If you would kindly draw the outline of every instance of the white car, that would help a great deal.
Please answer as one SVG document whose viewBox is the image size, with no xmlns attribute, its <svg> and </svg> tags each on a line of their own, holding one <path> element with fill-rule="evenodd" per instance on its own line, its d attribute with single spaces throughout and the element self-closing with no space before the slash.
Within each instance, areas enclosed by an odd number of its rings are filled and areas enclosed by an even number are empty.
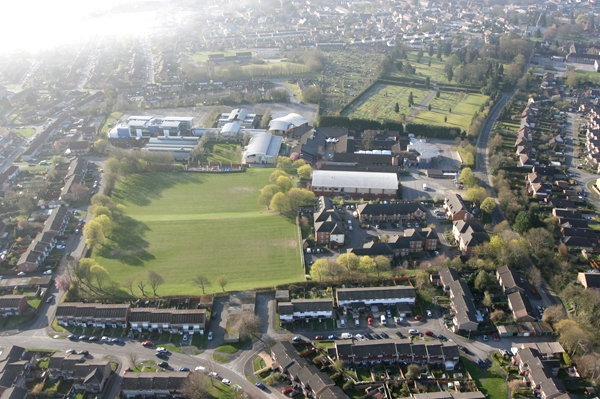
<svg viewBox="0 0 600 399">
<path fill-rule="evenodd" d="M 411 335 L 418 335 L 420 334 L 419 330 L 415 329 L 409 329 L 408 333 Z"/>
<path fill-rule="evenodd" d="M 45 275 L 51 275 L 53 273 L 52 270 L 47 270 L 42 273 Z"/>
<path fill-rule="evenodd" d="M 432 317 L 432 313 L 431 310 L 426 310 L 426 313 L 428 317 Z"/>
<path fill-rule="evenodd" d="M 358 340 L 362 341 L 366 341 L 366 338 L 361 334 L 356 334 L 355 336 Z"/>
<path fill-rule="evenodd" d="M 205 372 L 206 370 L 206 368 L 202 366 L 199 366 L 195 368 L 195 371 Z"/>
<path fill-rule="evenodd" d="M 157 347 L 156 350 L 156 352 L 165 353 L 169 351 L 166 348 L 162 347 Z"/>
<path fill-rule="evenodd" d="M 110 338 L 106 336 L 102 336 L 101 339 L 102 342 L 112 342 L 111 338 Z"/>
<path fill-rule="evenodd" d="M 224 383 L 224 384 L 229 386 L 231 385 L 231 381 L 229 379 L 224 378 L 222 379 L 222 383 Z"/>
<path fill-rule="evenodd" d="M 24 276 L 27 274 L 24 272 L 20 272 L 16 275 L 19 276 Z"/>
<path fill-rule="evenodd" d="M 213 338 L 213 334 L 214 333 L 210 332 L 208 334 L 208 340 L 212 340 Z"/>
</svg>

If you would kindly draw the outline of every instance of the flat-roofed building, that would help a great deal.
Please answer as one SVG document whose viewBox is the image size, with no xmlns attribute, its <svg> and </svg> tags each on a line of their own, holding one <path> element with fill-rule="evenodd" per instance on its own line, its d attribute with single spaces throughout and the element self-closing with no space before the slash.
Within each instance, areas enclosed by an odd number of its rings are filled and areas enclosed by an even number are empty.
<svg viewBox="0 0 600 399">
<path fill-rule="evenodd" d="M 314 170 L 312 179 L 311 190 L 318 196 L 337 196 L 345 194 L 357 198 L 397 198 L 398 186 L 398 178 L 396 173 L 353 172 L 341 171 L 319 170 Z"/>
</svg>

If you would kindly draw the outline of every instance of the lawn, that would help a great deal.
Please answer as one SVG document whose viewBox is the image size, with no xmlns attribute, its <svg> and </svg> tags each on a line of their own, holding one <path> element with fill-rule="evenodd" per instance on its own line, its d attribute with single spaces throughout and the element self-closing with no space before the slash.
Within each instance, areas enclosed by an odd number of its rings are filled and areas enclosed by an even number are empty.
<svg viewBox="0 0 600 399">
<path fill-rule="evenodd" d="M 413 122 L 418 123 L 453 127 L 457 127 L 464 131 L 468 130 L 475 112 L 478 112 L 481 106 L 489 98 L 481 94 L 468 94 L 441 92 L 439 99 L 434 97 L 429 103 L 432 107 L 431 111 L 426 110 L 421 112 L 414 118 Z M 447 122 L 443 121 L 446 116 Z M 450 114 L 450 108 L 453 110 Z"/>
<path fill-rule="evenodd" d="M 21 128 L 23 129 L 18 129 L 18 133 L 24 137 L 27 138 L 29 138 L 35 134 L 35 129 L 31 128 Z"/>
<path fill-rule="evenodd" d="M 209 142 L 205 147 L 209 152 L 205 157 L 204 161 L 212 162 L 237 163 L 241 163 L 241 145 L 232 143 L 221 143 Z"/>
<path fill-rule="evenodd" d="M 431 91 L 427 90 L 377 83 L 360 97 L 352 106 L 345 110 L 342 114 L 353 118 L 373 119 L 380 120 L 384 119 L 400 121 L 403 114 L 409 114 L 416 111 L 408 106 L 409 93 L 413 92 L 413 101 L 415 105 L 419 105 Z M 399 106 L 399 112 L 395 113 L 395 105 L 397 102 Z"/>
<path fill-rule="evenodd" d="M 113 121 L 120 119 L 123 115 L 123 113 L 119 112 L 112 112 L 107 119 L 104 125 L 101 129 L 102 136 L 103 135 L 107 135 L 110 128 L 112 128 L 108 126 L 111 125 L 115 122 Z"/>
<path fill-rule="evenodd" d="M 505 399 L 507 396 L 507 387 L 505 377 L 501 374 L 502 372 L 497 362 L 493 363 L 492 367 L 485 369 L 480 368 L 477 364 L 461 356 L 462 361 L 470 375 L 476 383 L 481 392 L 485 394 L 487 398 L 494 399 Z"/>
<path fill-rule="evenodd" d="M 200 288 L 194 285 L 193 278 L 199 274 L 205 274 L 213 284 L 205 289 L 207 293 L 221 291 L 215 280 L 222 275 L 228 276 L 227 290 L 240 290 L 304 280 L 303 268 L 300 262 L 297 229 L 293 220 L 275 214 L 261 207 L 257 200 L 260 188 L 267 183 L 271 169 L 249 169 L 246 173 L 228 174 L 157 173 L 136 175 L 118 184 L 113 193 L 113 200 L 126 206 L 125 218 L 114 227 L 110 242 L 94 251 L 93 258 L 108 271 L 113 280 L 118 281 L 146 279 L 149 270 L 158 271 L 165 279 L 165 284 L 158 288 L 157 295 L 201 294 Z"/>
</svg>

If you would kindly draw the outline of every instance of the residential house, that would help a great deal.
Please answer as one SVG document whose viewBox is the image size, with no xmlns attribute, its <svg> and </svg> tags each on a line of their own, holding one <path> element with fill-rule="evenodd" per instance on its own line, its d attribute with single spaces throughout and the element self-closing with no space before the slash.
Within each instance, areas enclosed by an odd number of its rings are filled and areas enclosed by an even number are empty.
<svg viewBox="0 0 600 399">
<path fill-rule="evenodd" d="M 462 220 L 463 221 L 469 221 L 476 218 L 474 212 L 469 211 L 467 206 L 464 201 L 461 195 L 453 193 L 446 197 L 444 203 L 444 208 L 446 211 L 447 218 L 454 221 Z"/>
<path fill-rule="evenodd" d="M 533 308 L 529 300 L 522 292 L 518 290 L 507 295 L 508 306 L 512 310 L 514 319 L 520 322 L 533 321 L 537 321 L 533 311 Z"/>
<path fill-rule="evenodd" d="M 91 142 L 86 140 L 82 140 L 80 141 L 74 141 L 70 142 L 67 146 L 67 150 L 65 151 L 65 155 L 87 155 L 91 147 Z"/>
<path fill-rule="evenodd" d="M 359 204 L 357 207 L 357 213 L 361 222 L 373 223 L 420 220 L 426 220 L 427 216 L 427 211 L 424 206 L 417 202 L 404 202 L 402 203 L 369 203 Z"/>
<path fill-rule="evenodd" d="M 48 368 L 51 380 L 60 378 L 73 381 L 73 387 L 78 390 L 97 393 L 102 392 L 111 373 L 110 359 L 95 359 L 89 360 L 82 355 L 71 354 L 58 352 L 50 357 Z"/>
<path fill-rule="evenodd" d="M 587 289 L 600 289 L 600 273 L 579 272 L 577 276 L 577 281 L 583 285 Z"/>
<path fill-rule="evenodd" d="M 348 307 L 353 308 L 369 306 L 378 304 L 383 305 L 393 306 L 399 303 L 415 304 L 416 294 L 414 287 L 404 286 L 395 286 L 393 287 L 373 287 L 351 288 L 340 288 L 336 289 L 336 302 L 339 307 Z"/>
<path fill-rule="evenodd" d="M 297 351 L 291 342 L 287 341 L 280 341 L 271 348 L 271 358 L 273 359 L 275 368 L 279 369 L 282 373 L 287 374 L 290 367 L 294 365 L 301 367 L 309 364 L 305 359 L 300 357 Z"/>
<path fill-rule="evenodd" d="M 454 222 L 453 231 L 453 235 L 461 251 L 463 256 L 470 256 L 475 247 L 489 241 L 489 236 L 482 224 L 477 221 L 468 221 L 458 220 Z"/>
<path fill-rule="evenodd" d="M 526 187 L 529 195 L 539 198 L 547 198 L 551 195 L 552 189 L 551 185 L 546 182 L 543 176 L 539 173 L 534 171 L 527 174 L 526 183 Z"/>
<path fill-rule="evenodd" d="M 452 268 L 444 267 L 439 272 L 439 280 L 440 284 L 445 292 L 448 292 L 450 288 L 450 284 L 459 279 L 460 277 L 456 269 Z"/>
<path fill-rule="evenodd" d="M 340 244 L 345 243 L 345 229 L 342 220 L 342 218 L 338 210 L 328 197 L 320 196 L 315 203 L 315 212 L 313 216 L 316 239 L 317 244 L 327 245 L 333 242 Z"/>
<path fill-rule="evenodd" d="M 20 168 L 16 165 L 12 165 L 7 168 L 7 170 L 1 173 L 0 174 L 0 187 L 5 188 L 10 187 L 15 180 L 18 176 L 20 172 Z"/>
<path fill-rule="evenodd" d="M 388 257 L 391 260 L 398 257 L 408 256 L 412 253 L 418 253 L 424 250 L 429 251 L 436 250 L 439 246 L 439 237 L 435 229 L 427 228 L 421 229 L 406 229 L 403 236 L 395 235 L 389 238 L 387 242 L 377 242 L 373 241 L 363 244 L 363 248 L 353 248 L 348 250 L 358 256 L 366 256 L 375 257 L 380 255 Z"/>
<path fill-rule="evenodd" d="M 140 332 L 146 330 L 151 331 L 179 333 L 187 333 L 191 334 L 198 333 L 202 334 L 206 327 L 206 309 L 182 309 L 178 310 L 168 309 L 140 308 L 131 309 L 129 317 L 129 324 L 131 328 Z"/>
<path fill-rule="evenodd" d="M 18 316 L 23 314 L 24 310 L 28 308 L 28 303 L 27 298 L 23 295 L 5 295 L 0 297 L 0 317 L 14 316 Z"/>
<path fill-rule="evenodd" d="M 130 310 L 130 304 L 91 304 L 79 302 L 64 302 L 58 304 L 55 316 L 59 324 L 65 326 L 72 325 L 91 326 L 105 328 L 109 327 L 116 328 L 121 327 L 126 328 Z"/>
<path fill-rule="evenodd" d="M 33 354 L 22 347 L 13 345 L 7 345 L 2 350 L 0 354 L 0 394 L 4 395 L 7 390 L 14 387 L 22 389 L 26 389 L 26 378 L 28 378 L 31 368 L 37 359 Z"/>
<path fill-rule="evenodd" d="M 475 306 L 473 297 L 469 287 L 464 279 L 460 278 L 449 285 L 449 294 L 451 301 L 451 307 L 454 313 L 452 330 L 456 333 L 461 332 L 468 332 L 477 331 L 479 323 L 477 316 L 477 310 Z"/>
<path fill-rule="evenodd" d="M 282 302 L 278 303 L 278 311 L 281 321 L 286 322 L 290 322 L 301 319 L 331 319 L 333 311 L 333 303 L 331 299 L 300 299 L 289 302 Z"/>
<path fill-rule="evenodd" d="M 93 126 L 86 126 L 81 128 L 81 132 L 82 136 L 85 140 L 92 140 L 97 136 L 98 132 L 98 131 L 97 127 Z"/>
<path fill-rule="evenodd" d="M 190 376 L 190 372 L 169 371 L 158 373 L 144 373 L 128 372 L 122 377 L 121 388 L 121 397 L 128 398 L 137 398 L 141 397 L 148 398 L 181 398 L 182 396 L 184 385 Z"/>
<path fill-rule="evenodd" d="M 26 251 L 22 253 L 17 262 L 17 268 L 19 272 L 28 272 L 36 270 L 41 264 L 46 257 L 43 253 L 33 250 L 30 245 Z"/>
<path fill-rule="evenodd" d="M 507 295 L 517 291 L 522 291 L 522 288 L 517 285 L 515 273 L 511 268 L 505 265 L 506 266 L 502 266 L 496 270 L 496 276 L 503 291 Z"/>
<path fill-rule="evenodd" d="M 52 210 L 49 217 L 46 221 L 44 225 L 43 231 L 52 233 L 58 236 L 63 235 L 65 231 L 68 224 L 68 218 L 69 214 L 67 208 L 63 207 L 59 207 Z"/>
<path fill-rule="evenodd" d="M 523 377 L 523 381 L 527 382 L 533 390 L 533 394 L 543 399 L 570 398 L 566 396 L 567 392 L 562 381 L 556 378 L 561 363 L 556 359 L 542 356 L 536 349 L 526 347 L 519 350 L 514 357 L 514 361 L 519 368 L 520 373 Z"/>
</svg>

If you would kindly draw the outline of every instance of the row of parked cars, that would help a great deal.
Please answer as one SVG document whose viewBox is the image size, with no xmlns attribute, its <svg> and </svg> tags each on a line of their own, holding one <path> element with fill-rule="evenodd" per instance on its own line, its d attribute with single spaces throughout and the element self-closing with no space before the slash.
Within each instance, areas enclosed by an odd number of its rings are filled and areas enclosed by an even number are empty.
<svg viewBox="0 0 600 399">
<path fill-rule="evenodd" d="M 100 337 L 96 336 L 81 335 L 81 336 L 75 334 L 71 334 L 66 337 L 70 340 L 77 342 L 100 342 L 114 344 L 123 345 L 124 341 L 119 338 L 112 338 L 105 336 Z"/>
</svg>

